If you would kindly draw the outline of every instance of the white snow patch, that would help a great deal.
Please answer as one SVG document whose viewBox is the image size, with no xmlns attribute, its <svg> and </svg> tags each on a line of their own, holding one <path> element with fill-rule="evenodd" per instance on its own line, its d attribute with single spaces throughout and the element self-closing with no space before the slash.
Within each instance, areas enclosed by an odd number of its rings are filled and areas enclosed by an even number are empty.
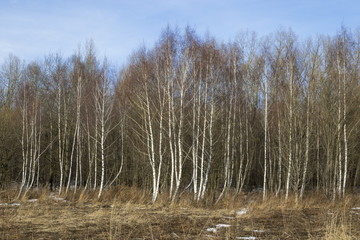
<svg viewBox="0 0 360 240">
<path fill-rule="evenodd" d="M 240 239 L 253 240 L 257 238 L 253 236 L 250 236 L 246 237 L 236 237 L 236 239 Z"/>
<path fill-rule="evenodd" d="M 360 210 L 360 207 L 353 207 L 355 208 L 351 208 L 351 210 Z"/>
<path fill-rule="evenodd" d="M 217 231 L 217 229 L 215 228 L 207 228 L 206 231 L 216 233 Z"/>
<path fill-rule="evenodd" d="M 216 228 L 207 228 L 206 231 L 214 233 L 216 233 L 218 229 L 223 228 L 227 228 L 231 226 L 230 224 L 218 224 L 214 227 Z"/>
<path fill-rule="evenodd" d="M 360 215 L 360 213 L 359 212 L 351 211 L 349 212 L 356 215 Z"/>
<path fill-rule="evenodd" d="M 56 193 L 50 193 L 50 198 L 55 201 L 64 202 L 65 202 L 67 201 L 63 198 L 58 197 L 54 194 Z"/>
<path fill-rule="evenodd" d="M 224 216 L 225 219 L 234 219 L 234 217 L 230 216 Z"/>
<path fill-rule="evenodd" d="M 216 227 L 217 229 L 230 227 L 232 225 L 226 224 L 217 224 Z"/>
<path fill-rule="evenodd" d="M 252 232 L 257 233 L 262 233 L 266 231 L 262 230 L 252 230 Z"/>
<path fill-rule="evenodd" d="M 0 206 L 20 206 L 20 203 L 10 203 L 12 204 L 4 203 L 0 203 Z"/>
<path fill-rule="evenodd" d="M 246 208 L 242 208 L 241 210 L 236 212 L 236 215 L 244 215 L 248 213 L 248 210 Z"/>
<path fill-rule="evenodd" d="M 55 201 L 62 201 L 66 202 L 67 201 L 63 198 L 55 197 L 51 198 Z"/>
<path fill-rule="evenodd" d="M 37 202 L 39 200 L 37 199 L 30 199 L 26 202 L 34 203 L 32 202 Z"/>
<path fill-rule="evenodd" d="M 50 196 L 51 199 L 55 201 L 59 201 L 66 202 L 66 200 L 64 198 L 58 197 L 53 193 L 51 193 Z"/>
<path fill-rule="evenodd" d="M 170 233 L 172 234 L 170 235 L 172 239 L 176 239 L 180 238 L 177 234 L 173 232 L 174 233 Z"/>
</svg>

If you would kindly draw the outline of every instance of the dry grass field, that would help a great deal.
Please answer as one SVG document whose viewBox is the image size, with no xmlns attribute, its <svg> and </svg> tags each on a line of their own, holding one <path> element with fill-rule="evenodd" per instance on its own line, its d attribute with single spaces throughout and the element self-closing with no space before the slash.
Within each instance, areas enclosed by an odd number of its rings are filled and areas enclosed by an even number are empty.
<svg viewBox="0 0 360 240">
<path fill-rule="evenodd" d="M 260 193 L 246 193 L 236 196 L 230 193 L 215 205 L 209 200 L 199 203 L 194 203 L 189 196 L 183 194 L 178 202 L 171 204 L 167 201 L 166 195 L 161 195 L 159 201 L 151 205 L 147 193 L 131 188 L 122 187 L 106 191 L 101 199 L 96 199 L 96 192 L 73 192 L 59 196 L 46 190 L 34 191 L 22 199 L 15 201 L 16 191 L 4 190 L 0 192 L 0 239 L 335 239 L 360 239 L 360 203 L 358 194 L 350 194 L 344 199 L 334 202 L 320 194 L 308 194 L 302 201 L 296 201 L 294 197 L 285 202 L 283 199 L 270 196 L 264 202 Z"/>
</svg>

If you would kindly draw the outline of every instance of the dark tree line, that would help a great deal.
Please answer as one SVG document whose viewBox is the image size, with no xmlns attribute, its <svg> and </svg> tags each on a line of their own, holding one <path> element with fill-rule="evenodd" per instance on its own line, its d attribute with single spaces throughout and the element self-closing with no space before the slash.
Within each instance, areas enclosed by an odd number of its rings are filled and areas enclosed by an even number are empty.
<svg viewBox="0 0 360 240">
<path fill-rule="evenodd" d="M 122 184 L 151 190 L 153 202 L 157 199 L 159 192 L 167 192 L 170 200 L 175 200 L 184 190 L 192 192 L 195 200 L 200 200 L 212 192 L 219 199 L 230 190 L 235 193 L 262 187 L 264 198 L 269 192 L 287 197 L 291 194 L 302 197 L 306 190 L 323 191 L 335 199 L 345 195 L 348 188 L 360 187 L 360 34 L 343 28 L 334 36 L 324 36 L 300 42 L 292 31 L 280 31 L 261 40 L 251 33 L 241 34 L 236 41 L 223 44 L 210 37 L 200 38 L 193 29 L 187 28 L 182 32 L 167 27 L 153 49 L 140 48 L 131 57 L 127 65 L 118 71 L 108 61 L 97 58 L 93 43 L 89 42 L 84 49 L 67 58 L 57 55 L 46 56 L 42 61 L 25 63 L 11 54 L 1 65 L 0 106 L 0 180 L 3 187 L 13 182 L 19 183 L 19 197 L 31 188 L 53 183 L 60 194 L 71 189 L 97 189 L 99 198 L 104 188 Z"/>
</svg>

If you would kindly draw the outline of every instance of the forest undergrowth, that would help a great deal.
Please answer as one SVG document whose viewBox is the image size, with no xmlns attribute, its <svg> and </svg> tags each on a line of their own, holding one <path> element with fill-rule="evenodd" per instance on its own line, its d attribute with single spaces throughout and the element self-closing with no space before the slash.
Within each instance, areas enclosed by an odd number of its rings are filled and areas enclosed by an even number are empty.
<svg viewBox="0 0 360 240">
<path fill-rule="evenodd" d="M 268 195 L 264 200 L 262 193 L 254 192 L 245 192 L 238 194 L 227 192 L 216 204 L 217 193 L 210 193 L 201 201 L 193 201 L 193 195 L 183 192 L 175 202 L 169 201 L 168 193 L 164 192 L 160 193 L 157 203 L 151 203 L 151 193 L 135 188 L 121 186 L 105 190 L 101 198 L 97 198 L 98 191 L 85 190 L 69 191 L 60 195 L 45 188 L 32 190 L 20 199 L 17 199 L 17 189 L 3 189 L 0 193 L 0 239 L 175 239 L 360 239 L 360 208 L 359 193 L 348 193 L 345 197 L 334 201 L 324 193 L 316 192 L 307 192 L 301 200 L 292 194 L 286 202 L 284 195 Z"/>
</svg>

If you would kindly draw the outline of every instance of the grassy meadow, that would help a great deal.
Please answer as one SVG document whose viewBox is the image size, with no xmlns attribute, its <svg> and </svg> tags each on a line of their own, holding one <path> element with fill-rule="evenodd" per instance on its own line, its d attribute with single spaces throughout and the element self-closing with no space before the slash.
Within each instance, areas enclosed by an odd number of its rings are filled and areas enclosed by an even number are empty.
<svg viewBox="0 0 360 240">
<path fill-rule="evenodd" d="M 334 239 L 360 239 L 360 208 L 359 193 L 349 193 L 345 198 L 333 201 L 320 193 L 307 193 L 303 200 L 297 199 L 293 195 L 287 202 L 282 197 L 268 196 L 264 202 L 261 193 L 244 193 L 236 195 L 229 192 L 215 205 L 215 196 L 208 195 L 204 201 L 198 202 L 192 201 L 192 195 L 184 192 L 176 203 L 169 203 L 167 193 L 162 193 L 156 203 L 152 205 L 149 193 L 135 188 L 123 187 L 117 187 L 112 189 L 107 189 L 101 198 L 97 199 L 97 192 L 89 190 L 65 193 L 59 196 L 55 193 L 45 189 L 31 191 L 21 199 L 16 199 L 17 193 L 15 189 L 5 189 L 0 192 L 0 239 Z"/>
</svg>

